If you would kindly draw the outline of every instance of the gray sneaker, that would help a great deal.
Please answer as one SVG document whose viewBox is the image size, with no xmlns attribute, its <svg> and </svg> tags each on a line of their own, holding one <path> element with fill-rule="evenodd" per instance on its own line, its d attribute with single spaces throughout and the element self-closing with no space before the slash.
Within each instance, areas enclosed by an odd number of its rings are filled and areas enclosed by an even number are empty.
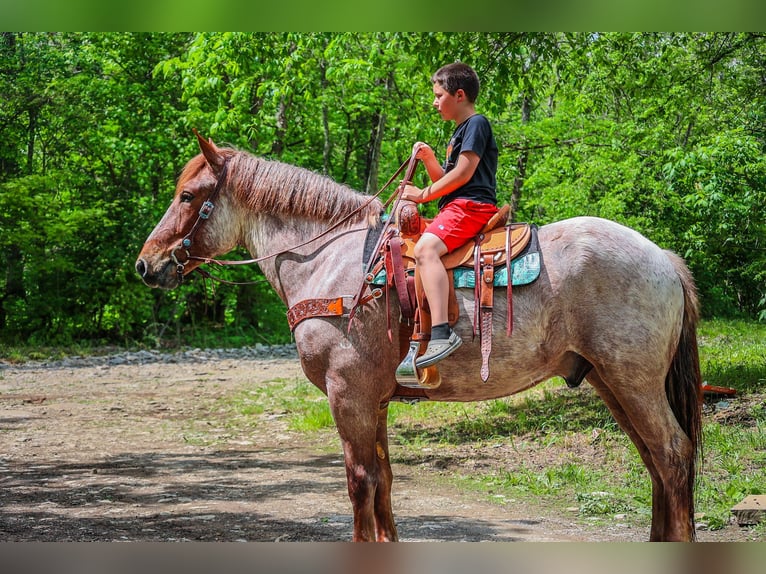
<svg viewBox="0 0 766 574">
<path fill-rule="evenodd" d="M 429 367 L 453 353 L 462 344 L 462 340 L 459 335 L 450 329 L 450 335 L 448 339 L 435 339 L 430 340 L 425 353 L 416 359 L 415 363 L 416 367 L 421 368 Z"/>
</svg>

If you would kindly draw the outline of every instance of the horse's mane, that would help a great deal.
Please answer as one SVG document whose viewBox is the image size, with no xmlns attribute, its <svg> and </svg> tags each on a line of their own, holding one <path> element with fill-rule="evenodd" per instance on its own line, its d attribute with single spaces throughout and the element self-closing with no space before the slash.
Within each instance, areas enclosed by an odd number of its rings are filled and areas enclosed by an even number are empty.
<svg viewBox="0 0 766 574">
<path fill-rule="evenodd" d="M 274 215 L 297 216 L 312 220 L 335 222 L 361 208 L 359 213 L 350 220 L 357 222 L 366 219 L 372 225 L 378 218 L 382 209 L 381 201 L 362 194 L 343 184 L 338 183 L 328 177 L 303 168 L 272 160 L 257 157 L 247 152 L 221 148 L 220 152 L 227 156 L 229 185 L 236 199 L 248 208 L 258 212 L 266 212 Z M 193 170 L 191 163 L 186 169 Z M 198 169 L 204 165 L 204 160 Z"/>
</svg>

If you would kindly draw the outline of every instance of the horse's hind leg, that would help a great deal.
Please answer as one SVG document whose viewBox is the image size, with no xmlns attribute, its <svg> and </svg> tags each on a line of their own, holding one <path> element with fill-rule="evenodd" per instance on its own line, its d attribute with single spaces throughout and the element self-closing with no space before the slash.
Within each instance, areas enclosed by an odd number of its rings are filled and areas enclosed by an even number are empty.
<svg viewBox="0 0 766 574">
<path fill-rule="evenodd" d="M 649 450 L 660 480 L 654 484 L 653 495 L 654 508 L 661 508 L 663 512 L 658 513 L 658 523 L 652 526 L 652 540 L 673 541 L 692 541 L 695 536 L 693 524 L 693 500 L 691 496 L 695 476 L 690 472 L 691 464 L 696 455 L 691 441 L 679 425 L 663 392 L 659 392 L 652 397 L 643 399 L 638 397 L 626 400 L 619 399 Z"/>
<path fill-rule="evenodd" d="M 678 424 L 666 397 L 664 378 L 634 373 L 630 380 L 601 377 L 602 382 L 609 379 L 608 391 L 612 392 L 610 400 L 616 401 L 633 432 L 629 433 L 637 447 L 652 477 L 653 491 L 653 513 L 651 540 L 674 541 L 691 541 L 694 537 L 691 515 L 692 503 L 688 495 L 695 477 L 689 473 L 690 463 L 695 455 L 691 441 Z M 598 389 L 602 397 L 609 394 L 602 389 Z"/>
<path fill-rule="evenodd" d="M 650 475 L 652 486 L 652 520 L 650 536 L 650 540 L 662 540 L 664 536 L 665 513 L 664 490 L 660 476 L 655 466 L 649 450 L 641 437 L 636 431 L 623 409 L 608 386 L 606 386 L 595 371 L 591 371 L 588 376 L 588 381 L 605 403 L 621 429 L 627 434 L 635 446 Z"/>
</svg>

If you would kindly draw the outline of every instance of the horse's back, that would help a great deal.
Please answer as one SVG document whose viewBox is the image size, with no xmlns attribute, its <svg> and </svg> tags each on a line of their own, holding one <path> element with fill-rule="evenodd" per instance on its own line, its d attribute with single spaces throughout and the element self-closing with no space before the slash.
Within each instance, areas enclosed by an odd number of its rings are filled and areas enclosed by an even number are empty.
<svg viewBox="0 0 766 574">
<path fill-rule="evenodd" d="M 619 291 L 624 296 L 635 290 L 645 291 L 647 282 L 658 288 L 668 288 L 680 292 L 680 282 L 673 263 L 664 250 L 635 230 L 612 221 L 593 217 L 576 217 L 541 227 L 539 237 L 545 268 L 560 281 L 574 282 L 599 290 Z"/>
<path fill-rule="evenodd" d="M 603 262 L 613 262 L 617 265 L 646 262 L 651 258 L 668 269 L 672 269 L 662 249 L 647 238 L 635 230 L 613 221 L 589 216 L 580 216 L 545 225 L 540 228 L 540 238 L 542 243 L 569 251 L 580 249 L 590 258 L 597 259 Z"/>
</svg>

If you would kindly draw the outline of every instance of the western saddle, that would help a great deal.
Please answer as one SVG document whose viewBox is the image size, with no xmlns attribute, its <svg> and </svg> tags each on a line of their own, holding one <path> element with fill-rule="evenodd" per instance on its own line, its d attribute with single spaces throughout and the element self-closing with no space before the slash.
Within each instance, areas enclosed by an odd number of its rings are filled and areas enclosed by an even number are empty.
<svg viewBox="0 0 766 574">
<path fill-rule="evenodd" d="M 415 360 L 425 349 L 431 330 L 431 316 L 414 257 L 414 247 L 430 220 L 420 217 L 415 202 L 402 200 L 393 214 L 391 227 L 394 231 L 382 242 L 381 255 L 368 276 L 368 282 L 384 268 L 386 273 L 386 286 L 396 288 L 401 310 L 400 330 L 401 353 L 404 357 L 396 371 L 397 383 L 407 387 L 433 389 L 441 383 L 437 365 L 423 369 L 415 368 Z M 459 319 L 459 309 L 454 287 L 453 274 L 457 267 L 473 268 L 474 275 L 474 301 L 473 334 L 479 336 L 482 357 L 481 376 L 485 383 L 489 376 L 488 363 L 492 345 L 492 322 L 495 269 L 504 265 L 507 270 L 507 309 L 506 330 L 509 336 L 513 330 L 511 261 L 529 244 L 532 227 L 528 224 L 507 224 L 510 208 L 506 204 L 498 211 L 474 240 L 441 258 L 450 278 L 448 322 L 452 327 Z"/>
</svg>

